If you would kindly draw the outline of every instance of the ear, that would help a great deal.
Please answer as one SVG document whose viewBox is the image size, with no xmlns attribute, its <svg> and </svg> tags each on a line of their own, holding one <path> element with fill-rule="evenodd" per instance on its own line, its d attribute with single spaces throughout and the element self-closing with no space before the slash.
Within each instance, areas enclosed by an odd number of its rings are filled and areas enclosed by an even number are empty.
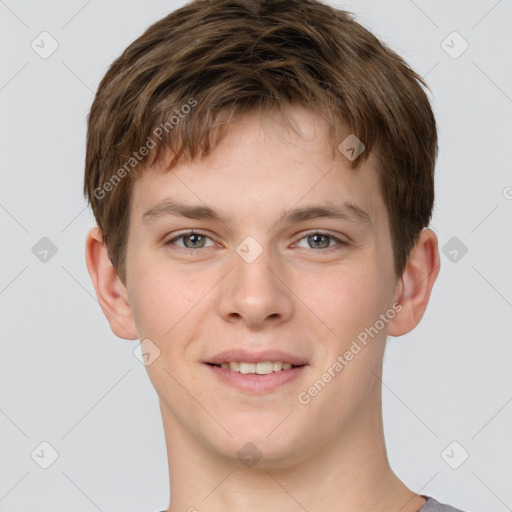
<svg viewBox="0 0 512 512">
<path fill-rule="evenodd" d="M 132 311 L 129 303 L 127 290 L 119 278 L 109 258 L 103 240 L 100 227 L 96 226 L 88 232 L 86 239 L 86 260 L 87 268 L 93 283 L 99 303 L 108 321 L 113 332 L 120 338 L 132 340 L 138 337 Z"/>
<path fill-rule="evenodd" d="M 424 229 L 420 234 L 419 238 L 410 255 L 406 268 L 399 281 L 395 294 L 395 301 L 401 304 L 402 308 L 399 312 L 388 324 L 388 334 L 392 336 L 400 336 L 414 329 L 420 322 L 426 309 L 434 283 L 440 270 L 440 261 L 437 236 L 431 229 Z"/>
</svg>

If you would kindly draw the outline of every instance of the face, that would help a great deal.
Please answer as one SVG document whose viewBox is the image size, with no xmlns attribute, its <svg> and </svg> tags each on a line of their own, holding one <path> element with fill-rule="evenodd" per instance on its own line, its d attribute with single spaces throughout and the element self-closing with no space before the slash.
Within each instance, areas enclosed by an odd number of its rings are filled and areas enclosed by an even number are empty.
<svg viewBox="0 0 512 512">
<path fill-rule="evenodd" d="M 166 171 L 164 165 L 149 169 L 134 183 L 126 261 L 126 288 L 139 338 L 151 347 L 153 361 L 146 368 L 159 397 L 166 429 L 181 433 L 220 457 L 232 460 L 247 442 L 254 444 L 269 464 L 305 458 L 334 442 L 355 425 L 364 425 L 375 412 L 388 321 L 397 313 L 393 306 L 397 289 L 387 211 L 379 190 L 373 157 L 357 169 L 351 169 L 349 160 L 337 150 L 334 158 L 326 123 L 313 113 L 295 107 L 292 112 L 303 136 L 291 132 L 273 115 L 248 115 L 231 125 L 227 136 L 207 158 Z M 275 366 L 242 364 L 238 372 L 236 363 L 277 363 L 285 361 L 294 367 L 268 373 Z"/>
</svg>

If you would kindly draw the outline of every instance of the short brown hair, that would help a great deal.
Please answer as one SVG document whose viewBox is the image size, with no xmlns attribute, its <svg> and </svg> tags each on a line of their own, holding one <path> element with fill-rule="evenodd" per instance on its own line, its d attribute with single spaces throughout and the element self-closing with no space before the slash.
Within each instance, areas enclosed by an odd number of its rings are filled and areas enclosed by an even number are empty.
<svg viewBox="0 0 512 512">
<path fill-rule="evenodd" d="M 353 168 L 367 159 L 372 149 L 377 156 L 380 189 L 389 214 L 396 275 L 401 275 L 421 231 L 430 222 L 434 199 L 434 169 L 438 151 L 436 122 L 424 88 L 428 85 L 403 59 L 355 21 L 352 14 L 313 0 L 195 0 L 176 10 L 151 26 L 115 60 L 101 82 L 89 114 L 85 169 L 84 191 L 103 235 L 109 257 L 123 283 L 126 279 L 125 262 L 132 185 L 139 172 L 160 161 L 166 149 L 170 149 L 173 156 L 170 166 L 207 155 L 223 137 L 227 123 L 256 108 L 266 111 L 277 109 L 287 123 L 286 111 L 289 106 L 299 105 L 322 115 L 329 123 L 334 149 L 338 146 L 347 127 L 365 146 L 365 150 L 351 164 Z"/>
</svg>

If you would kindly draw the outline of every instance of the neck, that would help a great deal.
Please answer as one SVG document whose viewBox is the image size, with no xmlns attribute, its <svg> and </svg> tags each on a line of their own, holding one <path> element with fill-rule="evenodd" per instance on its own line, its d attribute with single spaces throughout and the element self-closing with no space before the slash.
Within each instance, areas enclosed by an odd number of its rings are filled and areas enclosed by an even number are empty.
<svg viewBox="0 0 512 512">
<path fill-rule="evenodd" d="M 377 407 L 366 407 L 362 413 L 356 414 L 337 437 L 335 443 L 329 442 L 309 456 L 292 461 L 288 458 L 286 466 L 276 461 L 266 461 L 264 455 L 253 467 L 246 467 L 235 458 L 221 455 L 213 451 L 203 441 L 193 437 L 176 422 L 165 405 L 161 405 L 168 456 L 171 497 L 168 512 L 188 511 L 193 512 L 224 512 L 231 509 L 240 512 L 278 511 L 283 512 L 295 512 L 299 510 L 327 510 L 368 512 L 378 510 L 385 512 L 417 512 L 427 500 L 408 489 L 393 472 L 388 461 L 383 434 L 381 400 L 379 393 Z"/>
</svg>

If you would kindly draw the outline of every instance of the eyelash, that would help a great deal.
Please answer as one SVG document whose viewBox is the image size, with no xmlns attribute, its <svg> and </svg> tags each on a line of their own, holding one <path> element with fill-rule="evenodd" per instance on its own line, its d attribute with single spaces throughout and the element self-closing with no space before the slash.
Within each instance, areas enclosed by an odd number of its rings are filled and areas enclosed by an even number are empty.
<svg viewBox="0 0 512 512">
<path fill-rule="evenodd" d="M 348 245 L 348 243 L 329 232 L 321 231 L 312 231 L 302 236 L 298 241 L 299 242 L 311 236 L 316 235 L 321 235 L 326 237 L 337 242 L 337 245 L 330 247 L 318 249 L 309 248 L 313 250 L 326 252 L 331 250 L 335 250 L 338 246 L 344 246 Z M 168 246 L 172 246 L 176 241 L 182 238 L 193 235 L 199 235 L 212 240 L 210 236 L 200 231 L 191 230 L 180 234 L 166 241 L 164 245 Z M 177 246 L 172 250 L 187 251 L 191 253 L 204 248 L 199 247 L 194 249 L 185 247 Z"/>
</svg>

